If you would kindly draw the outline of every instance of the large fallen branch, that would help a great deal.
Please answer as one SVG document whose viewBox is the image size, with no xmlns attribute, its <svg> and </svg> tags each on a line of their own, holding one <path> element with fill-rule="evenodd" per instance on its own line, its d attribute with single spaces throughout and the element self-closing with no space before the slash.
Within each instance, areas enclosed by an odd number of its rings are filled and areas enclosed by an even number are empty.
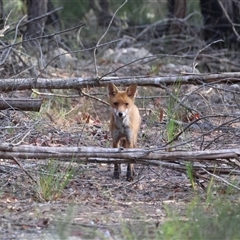
<svg viewBox="0 0 240 240">
<path fill-rule="evenodd" d="M 170 85 L 175 83 L 188 84 L 195 84 L 195 85 L 211 83 L 240 83 L 240 72 L 228 72 L 230 73 L 210 74 L 188 74 L 172 75 L 161 77 L 141 77 L 137 76 L 121 77 L 105 77 L 99 80 L 100 79 L 92 77 L 90 78 L 83 78 L 55 79 L 46 79 L 40 78 L 36 79 L 32 78 L 20 79 L 8 79 L 0 80 L 0 90 L 6 92 L 6 91 L 21 90 L 31 89 L 35 88 L 40 89 L 79 89 L 87 87 L 91 87 L 104 86 L 109 82 L 113 82 L 117 85 L 128 85 L 132 83 L 135 83 L 140 86 L 153 86 Z"/>
<path fill-rule="evenodd" d="M 9 159 L 19 158 L 24 159 L 57 159 L 63 161 L 73 161 L 79 163 L 132 163 L 158 166 L 159 165 L 171 168 L 179 168 L 187 169 L 184 163 L 189 162 L 195 163 L 199 162 L 194 166 L 199 170 L 206 167 L 209 171 L 219 171 L 236 173 L 240 174 L 240 163 L 238 159 L 240 155 L 240 148 L 232 149 L 216 150 L 194 151 L 184 151 L 168 152 L 159 150 L 147 149 L 117 149 L 111 148 L 89 147 L 48 147 L 25 145 L 14 146 L 7 143 L 2 143 L 0 146 L 0 158 Z M 210 167 L 209 163 L 213 163 L 215 165 Z M 208 167 L 203 164 L 208 162 Z"/>
<path fill-rule="evenodd" d="M 0 101 L 0 110 L 11 109 L 15 110 L 30 111 L 39 111 L 43 100 L 41 99 L 29 99 L 21 98 L 1 98 Z"/>
</svg>

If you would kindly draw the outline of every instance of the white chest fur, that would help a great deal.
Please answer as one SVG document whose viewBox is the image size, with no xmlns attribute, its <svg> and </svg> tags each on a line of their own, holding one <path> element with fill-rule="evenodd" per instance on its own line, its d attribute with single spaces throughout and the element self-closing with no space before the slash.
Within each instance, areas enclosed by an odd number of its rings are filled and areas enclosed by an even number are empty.
<svg viewBox="0 0 240 240">
<path fill-rule="evenodd" d="M 121 118 L 118 116 L 114 114 L 115 128 L 112 133 L 112 136 L 114 140 L 121 140 L 119 139 L 126 138 L 124 139 L 129 140 L 131 139 L 131 135 L 130 122 L 129 117 L 126 113 L 125 117 Z"/>
</svg>

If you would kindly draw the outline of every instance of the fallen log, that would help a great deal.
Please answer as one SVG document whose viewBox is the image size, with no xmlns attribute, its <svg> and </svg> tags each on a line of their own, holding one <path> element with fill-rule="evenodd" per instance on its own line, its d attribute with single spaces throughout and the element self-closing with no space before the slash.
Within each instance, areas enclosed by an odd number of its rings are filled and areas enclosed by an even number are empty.
<svg viewBox="0 0 240 240">
<path fill-rule="evenodd" d="M 34 88 L 41 89 L 79 89 L 87 87 L 95 87 L 106 86 L 109 82 L 113 82 L 117 85 L 129 85 L 135 83 L 140 86 L 152 86 L 161 87 L 161 85 L 171 85 L 176 83 L 187 84 L 201 85 L 202 84 L 212 84 L 216 83 L 220 84 L 233 83 L 240 83 L 240 72 L 227 72 L 229 73 L 209 74 L 176 74 L 167 76 L 153 77 L 132 76 L 122 77 L 105 77 L 101 78 L 91 77 L 84 78 L 78 77 L 79 78 L 59 79 L 30 78 L 22 79 L 4 79 L 0 80 L 0 90 L 6 92 L 8 91 L 34 89 Z"/>
<path fill-rule="evenodd" d="M 1 98 L 0 101 L 0 110 L 10 109 L 13 110 L 31 111 L 36 111 L 38 112 L 40 110 L 41 106 L 43 100 L 42 99 L 38 99 L 14 98 Z"/>
<path fill-rule="evenodd" d="M 180 162 L 197 162 L 201 163 L 206 161 L 216 163 L 228 165 L 240 169 L 240 163 L 238 159 L 240 155 L 240 148 L 215 150 L 195 151 L 178 151 L 168 152 L 156 149 L 134 149 L 112 148 L 90 147 L 49 147 L 26 145 L 19 145 L 15 146 L 8 143 L 0 143 L 0 158 L 9 159 L 15 158 L 28 159 L 63 159 L 64 162 L 68 160 L 80 163 L 131 163 L 156 165 L 156 161 L 173 162 L 173 163 Z"/>
</svg>

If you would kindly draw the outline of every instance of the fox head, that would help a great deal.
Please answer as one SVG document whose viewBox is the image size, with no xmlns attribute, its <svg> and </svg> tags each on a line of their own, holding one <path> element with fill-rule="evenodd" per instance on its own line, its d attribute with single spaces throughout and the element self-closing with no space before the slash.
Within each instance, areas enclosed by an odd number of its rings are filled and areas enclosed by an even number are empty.
<svg viewBox="0 0 240 240">
<path fill-rule="evenodd" d="M 132 105 L 134 105 L 134 101 L 136 94 L 137 89 L 137 85 L 135 84 L 130 85 L 125 91 L 120 91 L 113 83 L 109 83 L 108 86 L 108 88 L 109 102 L 114 112 L 115 116 L 121 119 L 125 118 L 127 116 L 128 112 Z"/>
</svg>

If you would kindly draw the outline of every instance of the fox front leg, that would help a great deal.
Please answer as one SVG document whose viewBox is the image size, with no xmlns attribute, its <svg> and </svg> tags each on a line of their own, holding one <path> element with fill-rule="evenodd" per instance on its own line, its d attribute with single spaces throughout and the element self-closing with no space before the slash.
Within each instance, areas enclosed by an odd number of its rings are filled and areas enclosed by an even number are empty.
<svg viewBox="0 0 240 240">
<path fill-rule="evenodd" d="M 127 181 L 131 182 L 132 181 L 134 180 L 135 172 L 134 168 L 134 164 L 128 164 L 127 169 L 127 173 L 126 178 L 127 176 Z"/>
<path fill-rule="evenodd" d="M 114 164 L 114 174 L 113 175 L 114 179 L 119 179 L 121 171 L 121 164 Z"/>
</svg>

